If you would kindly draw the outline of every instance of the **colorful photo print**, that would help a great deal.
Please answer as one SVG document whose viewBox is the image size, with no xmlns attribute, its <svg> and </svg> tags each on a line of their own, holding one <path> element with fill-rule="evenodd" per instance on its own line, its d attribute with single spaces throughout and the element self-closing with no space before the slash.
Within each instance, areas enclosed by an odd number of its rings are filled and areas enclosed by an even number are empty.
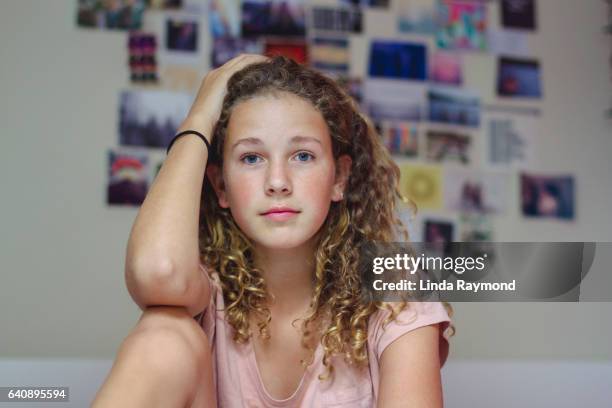
<svg viewBox="0 0 612 408">
<path fill-rule="evenodd" d="M 433 219 L 425 219 L 423 227 L 424 236 L 423 237 L 423 241 L 434 245 L 428 246 L 429 247 L 445 254 L 449 252 L 450 247 L 450 243 L 454 242 L 455 226 L 452 221 Z"/>
<path fill-rule="evenodd" d="M 430 81 L 442 84 L 451 85 L 461 85 L 463 81 L 462 59 L 460 54 L 451 52 L 437 51 L 432 54 L 431 59 Z"/>
<path fill-rule="evenodd" d="M 398 0 L 398 31 L 406 33 L 411 33 L 429 35 L 433 36 L 436 32 L 437 26 L 435 21 L 437 0 Z"/>
<path fill-rule="evenodd" d="M 508 188 L 508 179 L 507 175 L 500 173 L 489 173 L 456 167 L 458 168 L 446 168 L 445 172 L 444 195 L 446 203 L 446 208 L 453 211 L 465 212 L 488 213 L 504 213 L 506 206 L 506 200 Z"/>
<path fill-rule="evenodd" d="M 213 40 L 213 49 L 211 55 L 211 64 L 213 68 L 219 67 L 228 61 L 242 53 L 257 54 L 263 54 L 264 50 L 263 43 L 257 39 L 235 38 L 227 37 L 225 38 L 220 38 Z"/>
<path fill-rule="evenodd" d="M 128 48 L 130 75 L 130 80 L 135 83 L 154 83 L 158 81 L 157 66 L 157 39 L 155 33 L 148 33 L 130 29 L 128 37 Z"/>
<path fill-rule="evenodd" d="M 267 35 L 271 35 L 285 37 L 305 37 L 305 15 L 304 2 L 299 0 L 244 0 L 242 3 L 242 37 L 254 37 Z"/>
<path fill-rule="evenodd" d="M 506 28 L 528 30 L 532 31 L 537 29 L 536 16 L 536 5 L 535 0 L 501 0 L 501 8 L 502 26 Z"/>
<path fill-rule="evenodd" d="M 435 122 L 453 124 L 474 127 L 478 127 L 480 123 L 480 99 L 474 94 L 464 90 L 437 87 L 429 90 L 428 94 L 429 108 L 429 120 Z"/>
<path fill-rule="evenodd" d="M 375 121 L 387 120 L 412 122 L 417 121 L 423 121 L 426 102 L 426 90 L 425 86 L 415 82 L 400 81 L 394 80 L 370 79 L 365 82 L 364 101 L 364 108 L 369 116 Z"/>
<path fill-rule="evenodd" d="M 405 163 L 400 166 L 400 192 L 405 196 L 414 201 L 418 212 L 422 209 L 427 209 L 436 210 L 441 208 L 442 204 L 442 174 L 440 166 L 433 166 Z"/>
<path fill-rule="evenodd" d="M 564 219 L 573 219 L 575 206 L 574 177 L 569 175 L 555 176 L 545 176 L 522 173 L 520 177 L 521 183 L 521 203 L 523 216 L 532 217 L 554 217 Z"/>
<path fill-rule="evenodd" d="M 77 23 L 79 27 L 122 30 L 135 30 L 142 28 L 143 14 L 145 7 L 143 0 L 78 0 Z"/>
<path fill-rule="evenodd" d="M 538 99 L 542 97 L 541 81 L 540 66 L 538 61 L 534 59 L 523 59 L 511 57 L 500 57 L 498 63 L 498 74 L 497 87 L 498 95 L 504 97 L 531 98 Z"/>
<path fill-rule="evenodd" d="M 362 32 L 362 14 L 361 9 L 351 8 L 312 7 L 312 28 L 319 30 L 323 30 L 339 32 L 360 33 Z"/>
<path fill-rule="evenodd" d="M 265 40 L 264 54 L 269 57 L 280 55 L 291 58 L 301 64 L 308 64 L 308 53 L 307 44 L 302 41 L 297 41 L 269 38 Z"/>
<path fill-rule="evenodd" d="M 493 229 L 493 224 L 490 215 L 486 214 L 470 212 L 460 213 L 459 220 L 459 242 L 491 242 L 494 240 Z"/>
<path fill-rule="evenodd" d="M 414 123 L 404 122 L 383 121 L 381 124 L 381 138 L 384 144 L 392 155 L 408 157 L 414 158 L 418 156 L 419 136 L 419 130 L 418 125 Z"/>
<path fill-rule="evenodd" d="M 146 4 L 148 8 L 157 9 L 179 9 L 183 7 L 184 0 L 145 0 Z"/>
<path fill-rule="evenodd" d="M 173 51 L 196 52 L 198 48 L 198 23 L 195 21 L 185 21 L 181 19 L 168 18 L 166 21 L 166 49 Z"/>
<path fill-rule="evenodd" d="M 439 5 L 437 14 L 438 28 L 436 34 L 436 41 L 439 48 L 453 50 L 462 50 L 485 51 L 487 48 L 487 10 L 486 3 L 477 1 L 441 0 Z"/>
<path fill-rule="evenodd" d="M 375 40 L 370 44 L 369 65 L 369 76 L 375 78 L 386 78 L 401 79 L 423 81 L 427 80 L 427 49 L 424 44 L 416 43 Z"/>
<path fill-rule="evenodd" d="M 148 156 L 146 152 L 136 152 L 125 149 L 108 149 L 109 179 L 107 189 L 107 204 L 112 205 L 126 205 L 137 206 L 141 205 L 145 198 L 148 190 Z"/>
<path fill-rule="evenodd" d="M 349 42 L 347 38 L 332 38 L 316 37 L 311 40 L 310 49 L 310 60 L 313 67 L 323 72 L 348 75 L 350 58 L 349 51 Z"/>
<path fill-rule="evenodd" d="M 120 146 L 137 146 L 159 148 L 166 148 L 189 111 L 194 98 L 190 94 L 156 90 L 127 90 L 120 93 L 119 124 Z"/>
<path fill-rule="evenodd" d="M 430 131 L 427 132 L 426 150 L 427 148 L 427 159 L 438 162 L 453 162 L 463 164 L 470 164 L 470 143 L 471 139 L 469 135 L 459 133 L 452 131 Z"/>
<path fill-rule="evenodd" d="M 425 219 L 423 223 L 423 241 L 428 243 L 427 247 L 428 251 L 431 255 L 444 256 L 450 255 L 451 249 L 451 244 L 454 240 L 455 227 L 453 222 L 433 219 Z"/>
<path fill-rule="evenodd" d="M 210 0 L 209 5 L 209 26 L 213 39 L 224 38 L 238 38 L 241 34 L 241 25 L 240 14 L 241 0 Z"/>
</svg>

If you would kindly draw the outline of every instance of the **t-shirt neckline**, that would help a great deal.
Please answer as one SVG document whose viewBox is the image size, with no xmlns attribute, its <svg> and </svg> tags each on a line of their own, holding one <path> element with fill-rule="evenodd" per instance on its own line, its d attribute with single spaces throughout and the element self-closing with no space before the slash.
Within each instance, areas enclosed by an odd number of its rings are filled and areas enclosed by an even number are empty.
<svg viewBox="0 0 612 408">
<path fill-rule="evenodd" d="M 301 394 L 306 378 L 310 375 L 313 368 L 316 364 L 321 344 L 317 342 L 312 364 L 307 367 L 297 387 L 291 395 L 285 399 L 276 399 L 271 396 L 266 389 L 258 366 L 254 349 L 252 342 L 252 339 L 249 339 L 247 349 L 249 364 L 247 364 L 257 379 L 256 384 L 258 390 L 260 394 L 269 404 L 280 407 L 285 406 L 295 400 Z"/>
</svg>

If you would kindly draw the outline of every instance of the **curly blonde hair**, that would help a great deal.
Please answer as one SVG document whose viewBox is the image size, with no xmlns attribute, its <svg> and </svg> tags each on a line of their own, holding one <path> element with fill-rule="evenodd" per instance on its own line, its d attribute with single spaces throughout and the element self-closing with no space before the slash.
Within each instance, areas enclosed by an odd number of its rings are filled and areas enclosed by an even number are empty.
<svg viewBox="0 0 612 408">
<path fill-rule="evenodd" d="M 223 147 L 232 110 L 238 103 L 257 96 L 287 92 L 309 101 L 322 115 L 329 129 L 334 160 L 345 153 L 351 157 L 352 165 L 343 201 L 332 203 L 327 217 L 320 229 L 315 253 L 314 292 L 311 302 L 311 312 L 302 323 L 303 336 L 302 345 L 311 351 L 310 361 L 301 361 L 306 366 L 313 362 L 314 351 L 306 339 L 318 334 L 324 350 L 323 363 L 328 372 L 318 378 L 323 380 L 333 374 L 332 355 L 344 355 L 346 361 L 357 366 L 367 366 L 367 348 L 368 320 L 377 310 L 388 310 L 392 313 L 384 322 L 389 323 L 407 305 L 400 301 L 399 308 L 367 299 L 358 268 L 361 247 L 369 241 L 394 242 L 399 231 L 408 242 L 408 231 L 396 214 L 396 197 L 409 206 L 410 201 L 400 193 L 398 186 L 400 171 L 381 142 L 372 122 L 360 112 L 357 103 L 333 80 L 316 71 L 280 55 L 265 62 L 252 64 L 237 72 L 229 79 L 220 117 L 215 126 L 209 162 L 223 166 Z M 270 310 L 266 306 L 266 283 L 261 272 L 254 266 L 252 243 L 236 224 L 229 210 L 219 207 L 211 182 L 205 177 L 202 193 L 200 220 L 200 249 L 202 263 L 218 272 L 226 307 L 225 312 L 228 323 L 233 327 L 234 341 L 245 344 L 250 338 L 249 315 L 254 312 L 262 318 L 258 322 L 260 337 L 269 338 L 268 326 L 271 320 Z M 327 326 L 322 325 L 315 322 L 325 321 Z"/>
</svg>

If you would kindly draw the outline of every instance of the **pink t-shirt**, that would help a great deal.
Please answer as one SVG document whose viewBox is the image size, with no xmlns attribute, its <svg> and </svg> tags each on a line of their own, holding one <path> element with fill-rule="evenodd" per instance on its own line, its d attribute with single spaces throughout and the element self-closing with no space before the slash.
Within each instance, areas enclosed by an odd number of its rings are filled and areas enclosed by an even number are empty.
<svg viewBox="0 0 612 408">
<path fill-rule="evenodd" d="M 386 347 L 403 334 L 419 327 L 440 323 L 440 359 L 441 367 L 445 362 L 449 352 L 448 329 L 450 319 L 443 305 L 438 302 L 414 302 L 408 309 L 401 312 L 395 321 L 389 322 L 383 331 L 382 325 L 383 319 L 389 315 L 388 311 L 378 311 L 370 317 L 368 332 L 368 342 L 369 368 L 360 371 L 348 366 L 341 357 L 333 356 L 334 376 L 330 379 L 320 381 L 317 376 L 327 371 L 322 362 L 323 352 L 320 342 L 315 352 L 314 362 L 308 367 L 296 391 L 288 399 L 280 400 L 272 398 L 265 389 L 261 379 L 251 342 L 244 344 L 236 344 L 232 338 L 232 327 L 225 321 L 223 307 L 225 307 L 218 274 L 215 270 L 210 281 L 211 301 L 205 312 L 194 317 L 204 330 L 211 342 L 213 358 L 213 377 L 216 385 L 218 406 L 224 408 L 261 407 L 373 407 L 378 396 L 379 374 L 379 360 Z M 200 264 L 205 276 L 209 276 Z"/>
</svg>

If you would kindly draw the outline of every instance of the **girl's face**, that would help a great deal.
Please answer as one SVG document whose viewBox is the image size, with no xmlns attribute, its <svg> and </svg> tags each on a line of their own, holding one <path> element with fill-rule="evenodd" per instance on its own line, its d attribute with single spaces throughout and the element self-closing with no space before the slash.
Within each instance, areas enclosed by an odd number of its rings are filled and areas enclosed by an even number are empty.
<svg viewBox="0 0 612 408">
<path fill-rule="evenodd" d="M 224 163 L 221 172 L 216 165 L 209 165 L 208 174 L 222 208 L 229 208 L 234 219 L 243 232 L 258 245 L 269 248 L 285 249 L 297 247 L 310 241 L 325 221 L 332 201 L 341 201 L 352 161 L 348 155 L 342 155 L 335 164 L 332 152 L 331 137 L 323 117 L 309 102 L 289 93 L 282 93 L 275 95 L 258 96 L 240 103 L 234 107 L 228 125 L 224 148 Z M 288 212 L 268 213 L 283 206 Z"/>
</svg>

